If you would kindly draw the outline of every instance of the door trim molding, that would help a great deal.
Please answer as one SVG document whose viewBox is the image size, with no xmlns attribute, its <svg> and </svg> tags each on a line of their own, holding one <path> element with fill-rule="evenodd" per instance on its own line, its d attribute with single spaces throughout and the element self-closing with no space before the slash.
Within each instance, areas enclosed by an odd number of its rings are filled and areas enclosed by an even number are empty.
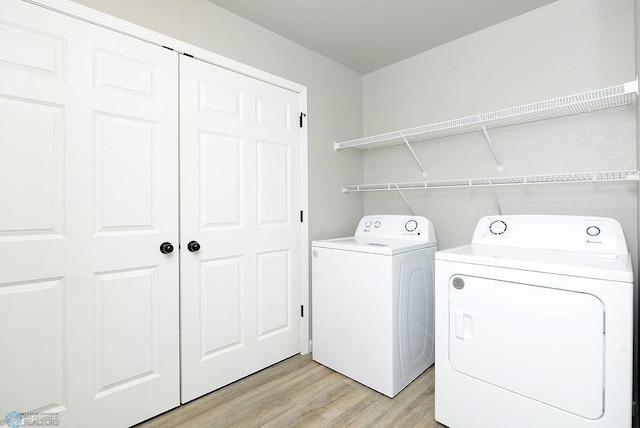
<svg viewBox="0 0 640 428">
<path fill-rule="evenodd" d="M 300 94 L 306 91 L 306 87 L 299 84 L 215 53 L 184 42 L 161 33 L 142 27 L 138 25 L 76 3 L 66 0 L 21 0 L 29 3 L 44 7 L 57 12 L 139 39 L 163 47 L 168 47 L 179 53 L 186 53 L 198 59 L 283 88 Z"/>
<path fill-rule="evenodd" d="M 232 71 L 291 91 L 298 94 L 300 98 L 300 107 L 303 113 L 307 113 L 307 87 L 272 74 L 160 33 L 76 3 L 66 0 L 22 0 L 22 1 L 52 10 L 120 33 L 161 47 L 167 47 L 179 53 L 187 53 L 195 58 Z M 308 223 L 310 215 L 301 224 L 301 300 L 300 304 L 310 309 L 309 290 L 309 230 Z M 300 140 L 301 148 L 300 152 L 301 184 L 302 193 L 300 209 L 308 213 L 308 140 L 306 121 L 300 133 Z M 307 310 L 307 316 L 301 318 L 301 354 L 310 353 L 310 310 Z"/>
</svg>

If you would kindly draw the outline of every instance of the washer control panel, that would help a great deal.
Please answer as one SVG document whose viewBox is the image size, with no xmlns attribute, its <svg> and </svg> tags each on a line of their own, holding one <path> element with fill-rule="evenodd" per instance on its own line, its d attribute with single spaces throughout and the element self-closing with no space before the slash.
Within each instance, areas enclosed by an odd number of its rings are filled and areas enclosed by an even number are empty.
<svg viewBox="0 0 640 428">
<path fill-rule="evenodd" d="M 361 237 L 411 240 L 430 241 L 436 241 L 435 233 L 433 225 L 427 218 L 420 216 L 382 215 L 377 216 L 366 216 L 361 219 L 354 236 Z"/>
<path fill-rule="evenodd" d="M 621 226 L 616 220 L 610 218 L 577 216 L 547 215 L 515 215 L 511 216 L 490 216 L 481 218 L 477 225 L 473 238 L 473 244 L 494 245 L 517 247 L 610 254 L 626 255 L 628 252 Z"/>
</svg>

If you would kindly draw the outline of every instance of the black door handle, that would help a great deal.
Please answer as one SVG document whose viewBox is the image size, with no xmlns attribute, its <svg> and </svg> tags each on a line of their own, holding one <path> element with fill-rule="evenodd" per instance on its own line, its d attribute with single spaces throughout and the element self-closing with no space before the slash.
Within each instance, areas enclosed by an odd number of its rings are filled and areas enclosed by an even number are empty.
<svg viewBox="0 0 640 428">
<path fill-rule="evenodd" d="M 196 241 L 190 241 L 187 245 L 188 250 L 191 252 L 196 252 L 200 250 L 200 244 Z"/>
<path fill-rule="evenodd" d="M 161 253 L 166 254 L 172 253 L 174 249 L 173 245 L 169 242 L 165 242 L 161 244 L 160 249 Z"/>
</svg>

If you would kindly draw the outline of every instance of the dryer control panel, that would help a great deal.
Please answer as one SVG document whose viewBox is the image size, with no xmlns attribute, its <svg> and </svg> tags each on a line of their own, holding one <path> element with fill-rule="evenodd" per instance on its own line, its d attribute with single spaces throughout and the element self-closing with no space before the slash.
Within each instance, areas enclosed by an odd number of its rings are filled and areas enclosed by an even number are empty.
<svg viewBox="0 0 640 428">
<path fill-rule="evenodd" d="M 512 216 L 490 216 L 481 218 L 476 227 L 472 243 L 477 244 L 532 248 L 607 254 L 628 255 L 625 238 L 620 224 L 615 220 L 610 218 L 579 216 L 547 215 L 514 215 Z"/>
<path fill-rule="evenodd" d="M 432 222 L 425 217 L 419 216 L 387 215 L 374 215 L 362 217 L 355 232 L 355 237 L 380 238 L 385 239 L 412 240 L 432 242 L 436 241 L 435 231 Z"/>
</svg>

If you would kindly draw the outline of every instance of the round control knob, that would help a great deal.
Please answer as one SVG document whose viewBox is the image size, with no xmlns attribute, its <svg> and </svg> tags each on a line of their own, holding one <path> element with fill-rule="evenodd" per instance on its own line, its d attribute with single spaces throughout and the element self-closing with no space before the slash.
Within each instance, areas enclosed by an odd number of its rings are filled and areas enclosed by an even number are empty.
<svg viewBox="0 0 640 428">
<path fill-rule="evenodd" d="M 412 232 L 416 230 L 418 226 L 418 225 L 417 221 L 414 220 L 410 220 L 405 223 L 405 230 L 409 232 Z"/>
<path fill-rule="evenodd" d="M 507 225 L 504 221 L 500 220 L 497 220 L 492 222 L 489 226 L 489 230 L 492 234 L 497 235 L 501 235 L 505 233 L 507 229 Z"/>
<path fill-rule="evenodd" d="M 379 228 L 381 226 L 381 222 L 380 221 L 376 221 L 374 224 L 375 229 L 376 228 Z"/>
<path fill-rule="evenodd" d="M 365 227 L 371 227 L 372 223 L 371 221 L 367 221 L 365 224 Z"/>
<path fill-rule="evenodd" d="M 172 244 L 168 242 L 165 242 L 161 244 L 160 249 L 161 253 L 166 254 L 172 253 L 174 249 L 174 248 Z"/>
<path fill-rule="evenodd" d="M 597 236 L 600 234 L 600 230 L 598 227 L 594 226 L 591 226 L 586 229 L 586 233 L 590 236 Z"/>
<path fill-rule="evenodd" d="M 199 251 L 200 247 L 200 244 L 196 241 L 190 241 L 187 245 L 187 249 L 191 252 L 195 252 Z"/>
</svg>

